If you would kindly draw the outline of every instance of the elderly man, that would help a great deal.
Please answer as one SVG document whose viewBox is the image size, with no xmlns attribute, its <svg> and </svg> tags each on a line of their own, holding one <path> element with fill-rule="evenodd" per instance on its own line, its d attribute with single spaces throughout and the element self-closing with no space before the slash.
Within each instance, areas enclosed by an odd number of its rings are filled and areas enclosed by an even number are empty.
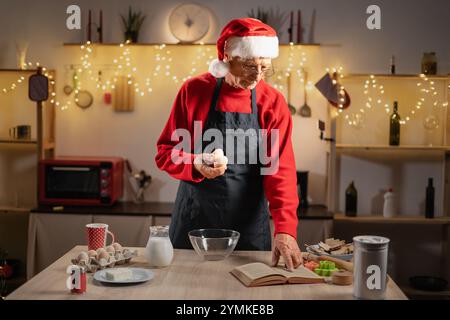
<svg viewBox="0 0 450 320">
<path fill-rule="evenodd" d="M 186 81 L 181 88 L 173 105 L 169 119 L 157 143 L 156 163 L 158 167 L 180 181 L 170 228 L 170 238 L 175 248 L 192 248 L 187 234 L 191 230 L 201 228 L 220 228 L 237 230 L 241 234 L 236 250 L 272 250 L 272 264 L 277 264 L 281 255 L 290 271 L 302 263 L 301 254 L 296 240 L 298 219 L 296 214 L 298 203 L 295 162 L 291 140 L 292 120 L 285 100 L 281 93 L 267 84 L 263 79 L 272 71 L 271 59 L 278 56 L 278 39 L 274 30 L 257 19 L 246 18 L 233 20 L 224 27 L 217 42 L 218 58 L 211 63 L 209 72 Z M 190 145 L 194 145 L 199 138 L 196 126 L 202 124 L 203 140 L 208 131 L 219 133 L 214 152 L 205 150 L 207 144 L 204 140 L 194 151 L 179 149 L 180 134 L 176 134 L 177 130 L 191 133 Z M 272 164 L 276 163 L 276 169 L 263 173 L 269 164 L 260 160 L 243 162 L 234 160 L 235 154 L 247 160 L 256 155 L 261 155 L 261 147 L 269 154 Z M 258 142 L 256 146 L 252 143 L 229 145 L 233 138 L 248 138 L 247 132 L 259 132 L 253 136 Z M 269 208 L 274 222 L 274 243 L 272 249 L 269 219 Z M 217 149 L 225 149 L 225 156 L 218 160 L 222 151 Z M 270 142 L 260 143 L 263 136 Z"/>
</svg>

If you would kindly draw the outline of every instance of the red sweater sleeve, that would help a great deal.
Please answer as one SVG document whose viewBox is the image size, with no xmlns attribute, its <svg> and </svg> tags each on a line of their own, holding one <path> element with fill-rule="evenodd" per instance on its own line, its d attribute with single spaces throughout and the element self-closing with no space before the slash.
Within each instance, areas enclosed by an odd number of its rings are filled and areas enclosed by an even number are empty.
<svg viewBox="0 0 450 320">
<path fill-rule="evenodd" d="M 279 137 L 279 155 L 278 170 L 272 174 L 264 175 L 264 186 L 266 197 L 269 202 L 269 206 L 272 217 L 274 221 L 275 233 L 286 233 L 297 239 L 297 227 L 298 223 L 297 210 L 299 202 L 298 197 L 297 186 L 296 167 L 291 138 L 292 130 L 292 119 L 286 101 L 280 93 L 275 99 L 266 128 L 268 131 L 268 135 L 267 139 L 268 143 L 267 148 L 268 155 L 272 156 L 270 147 L 271 135 L 271 129 L 278 129 Z"/>
<path fill-rule="evenodd" d="M 188 81 L 181 88 L 173 104 L 171 112 L 168 120 L 157 142 L 157 154 L 155 158 L 156 163 L 159 169 L 166 171 L 169 175 L 176 179 L 197 182 L 203 181 L 204 177 L 193 168 L 194 154 L 187 152 L 175 147 L 182 141 L 182 137 L 177 136 L 179 140 L 171 138 L 176 129 L 177 130 L 184 129 L 190 132 L 188 122 L 187 102 L 188 96 L 188 91 L 187 89 Z M 188 142 L 190 147 L 192 144 L 192 139 Z"/>
</svg>

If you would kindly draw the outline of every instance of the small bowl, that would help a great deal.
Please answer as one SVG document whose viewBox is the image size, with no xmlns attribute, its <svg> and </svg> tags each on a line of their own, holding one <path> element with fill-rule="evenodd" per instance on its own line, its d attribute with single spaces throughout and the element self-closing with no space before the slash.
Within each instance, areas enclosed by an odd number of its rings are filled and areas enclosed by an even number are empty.
<svg viewBox="0 0 450 320">
<path fill-rule="evenodd" d="M 308 252 L 317 256 L 328 256 L 343 260 L 347 261 L 351 261 L 353 257 L 353 253 L 349 254 L 338 255 L 334 255 L 326 253 L 321 253 L 317 251 L 319 249 L 319 245 L 312 245 L 306 247 L 307 252 Z"/>
<path fill-rule="evenodd" d="M 200 257 L 210 261 L 215 260 L 222 260 L 228 257 L 234 250 L 238 242 L 240 235 L 238 231 L 223 229 L 196 229 L 198 230 L 193 230 L 188 233 L 190 241 L 194 249 Z"/>
</svg>

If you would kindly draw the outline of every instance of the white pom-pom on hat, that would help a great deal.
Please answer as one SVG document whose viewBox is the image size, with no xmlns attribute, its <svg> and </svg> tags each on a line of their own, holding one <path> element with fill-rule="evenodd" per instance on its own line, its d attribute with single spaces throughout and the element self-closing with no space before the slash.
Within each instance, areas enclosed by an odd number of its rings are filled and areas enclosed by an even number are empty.
<svg viewBox="0 0 450 320">
<path fill-rule="evenodd" d="M 227 73 L 228 74 L 230 67 L 228 62 L 226 62 L 216 59 L 215 59 L 210 63 L 209 68 L 209 73 L 211 73 L 214 77 L 218 78 L 225 77 Z"/>
</svg>

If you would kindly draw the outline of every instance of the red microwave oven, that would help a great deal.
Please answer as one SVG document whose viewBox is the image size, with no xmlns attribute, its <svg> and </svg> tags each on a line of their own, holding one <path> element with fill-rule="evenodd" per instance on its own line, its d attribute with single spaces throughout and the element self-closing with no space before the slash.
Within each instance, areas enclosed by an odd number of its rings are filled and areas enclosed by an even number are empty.
<svg viewBox="0 0 450 320">
<path fill-rule="evenodd" d="M 123 190 L 124 159 L 117 157 L 82 157 L 63 156 L 55 158 L 42 160 L 39 161 L 39 204 L 54 205 L 87 205 L 112 205 L 122 196 Z"/>
</svg>

